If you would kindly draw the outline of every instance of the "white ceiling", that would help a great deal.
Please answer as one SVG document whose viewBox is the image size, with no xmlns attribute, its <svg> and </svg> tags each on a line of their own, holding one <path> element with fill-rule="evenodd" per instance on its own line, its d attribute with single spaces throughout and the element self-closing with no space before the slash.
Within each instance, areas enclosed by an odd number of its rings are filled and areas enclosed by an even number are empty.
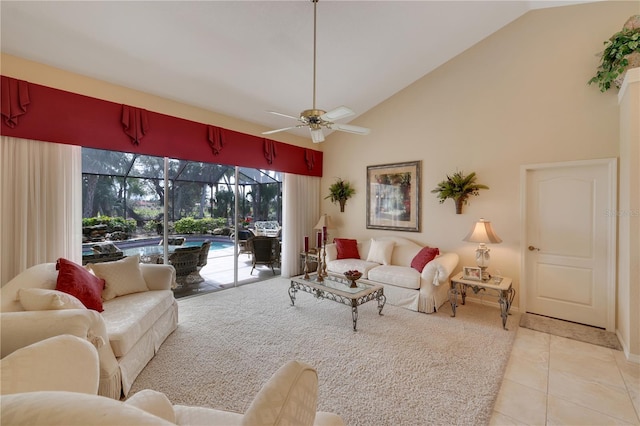
<svg viewBox="0 0 640 426">
<path fill-rule="evenodd" d="M 276 1 L 2 1 L 0 3 L 2 52 L 249 121 L 274 129 L 297 124 L 293 120 L 266 113 L 272 110 L 295 116 L 312 106 L 313 58 L 313 5 L 310 0 Z M 317 108 L 327 110 L 344 104 L 360 115 L 531 9 L 577 3 L 572 1 L 368 1 L 322 0 L 317 5 Z M 308 137 L 308 130 L 300 129 L 292 132 Z M 349 120 L 357 125 L 357 115 Z"/>
</svg>

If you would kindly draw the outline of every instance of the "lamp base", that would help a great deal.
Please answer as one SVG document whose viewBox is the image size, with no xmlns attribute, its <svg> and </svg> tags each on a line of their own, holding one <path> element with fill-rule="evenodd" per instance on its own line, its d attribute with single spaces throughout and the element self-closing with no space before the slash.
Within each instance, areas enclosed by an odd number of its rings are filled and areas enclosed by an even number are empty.
<svg viewBox="0 0 640 426">
<path fill-rule="evenodd" d="M 490 280 L 491 276 L 487 271 L 487 267 L 480 267 L 481 269 L 481 278 L 483 282 L 486 282 Z"/>
</svg>

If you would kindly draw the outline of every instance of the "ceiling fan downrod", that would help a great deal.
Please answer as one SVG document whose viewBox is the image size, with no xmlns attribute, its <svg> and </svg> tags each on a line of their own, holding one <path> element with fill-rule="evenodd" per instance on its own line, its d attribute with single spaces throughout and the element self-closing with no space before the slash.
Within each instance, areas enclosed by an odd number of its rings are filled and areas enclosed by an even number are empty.
<svg viewBox="0 0 640 426">
<path fill-rule="evenodd" d="M 316 49 L 317 41 L 316 43 L 317 35 L 317 6 L 318 0 L 311 0 L 314 5 L 314 14 L 313 37 L 313 101 L 312 105 L 314 110 L 316 109 Z"/>
</svg>

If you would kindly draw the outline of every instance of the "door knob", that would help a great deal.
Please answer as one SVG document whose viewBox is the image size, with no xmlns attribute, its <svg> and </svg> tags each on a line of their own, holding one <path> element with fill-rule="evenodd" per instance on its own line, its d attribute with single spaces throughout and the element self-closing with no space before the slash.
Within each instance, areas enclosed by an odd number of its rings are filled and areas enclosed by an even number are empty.
<svg viewBox="0 0 640 426">
<path fill-rule="evenodd" d="M 528 250 L 531 251 L 540 251 L 540 249 L 531 245 L 529 247 L 528 245 Z"/>
</svg>

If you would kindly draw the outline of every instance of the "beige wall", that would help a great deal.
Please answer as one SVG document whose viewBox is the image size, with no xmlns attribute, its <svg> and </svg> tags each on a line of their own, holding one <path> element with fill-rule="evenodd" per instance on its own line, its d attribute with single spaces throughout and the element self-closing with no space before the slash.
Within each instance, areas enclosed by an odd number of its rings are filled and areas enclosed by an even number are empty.
<svg viewBox="0 0 640 426">
<path fill-rule="evenodd" d="M 326 196 L 327 188 L 335 177 L 341 177 L 354 183 L 359 192 L 347 204 L 345 213 L 340 213 L 338 207 L 323 199 L 322 209 L 340 226 L 336 234 L 343 237 L 364 238 L 377 235 L 388 235 L 390 231 L 368 230 L 365 225 L 366 165 L 421 160 L 423 169 L 421 233 L 401 233 L 406 237 L 444 250 L 457 252 L 461 257 L 460 265 L 474 265 L 475 244 L 462 241 L 474 221 L 481 217 L 491 220 L 503 243 L 491 246 L 491 270 L 499 269 L 503 275 L 514 277 L 515 287 L 519 291 L 520 269 L 520 229 L 520 166 L 526 164 L 619 157 L 619 121 L 616 89 L 602 95 L 596 86 L 586 84 L 595 72 L 604 40 L 620 29 L 629 16 L 637 12 L 637 4 L 630 2 L 606 2 L 531 11 L 358 118 L 354 124 L 372 128 L 371 134 L 365 138 L 346 134 L 332 134 L 326 143 L 322 191 Z M 441 205 L 430 190 L 449 173 L 458 170 L 477 173 L 479 182 L 491 187 L 472 199 L 461 215 L 456 215 L 452 199 Z"/>
</svg>

